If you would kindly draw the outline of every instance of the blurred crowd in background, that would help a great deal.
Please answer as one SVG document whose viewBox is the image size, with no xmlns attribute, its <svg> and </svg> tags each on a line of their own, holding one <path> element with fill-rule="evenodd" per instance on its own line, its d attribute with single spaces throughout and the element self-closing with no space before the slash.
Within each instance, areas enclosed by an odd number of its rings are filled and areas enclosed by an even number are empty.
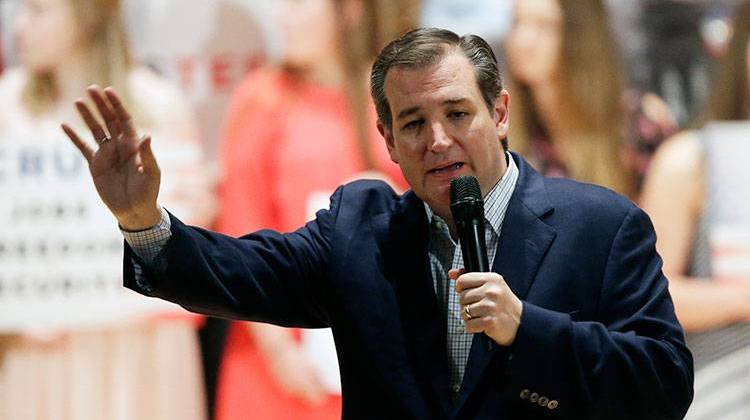
<svg viewBox="0 0 750 420">
<path fill-rule="evenodd" d="M 339 184 L 361 177 L 380 178 L 400 191 L 408 188 L 396 164 L 392 163 L 375 125 L 376 117 L 368 89 L 370 63 L 387 42 L 415 26 L 436 26 L 485 37 L 495 48 L 511 99 L 510 149 L 523 155 L 544 175 L 569 177 L 614 189 L 642 206 L 652 216 L 677 313 L 686 331 L 696 366 L 696 397 L 688 419 L 750 418 L 750 271 L 721 276 L 712 266 L 712 208 L 719 205 L 711 197 L 706 153 L 722 140 L 713 122 L 750 120 L 750 2 L 737 0 L 276 0 L 0 0 L 0 200 L 11 203 L 18 188 L 3 163 L 18 143 L 56 156 L 68 147 L 58 125 L 64 121 L 80 126 L 73 103 L 90 84 L 115 87 L 125 98 L 140 128 L 153 134 L 155 152 L 163 170 L 161 204 L 191 223 L 235 236 L 263 228 L 289 232 L 314 216 Z M 176 314 L 127 318 L 92 327 L 0 329 L 0 419 L 339 419 L 341 400 L 335 354 L 330 333 Z M 87 177 L 59 176 L 39 184 L 65 195 L 91 187 Z M 51 267 L 41 252 L 19 266 Z M 2 291 L 15 287 L 0 276 L 0 309 L 9 295 Z M 0 236 L 0 270 L 10 260 Z M 101 229 L 119 235 L 112 221 L 96 221 Z M 10 226 L 10 214 L 0 214 L 0 223 Z M 120 275 L 116 257 L 107 269 Z M 60 235 L 89 235 L 81 228 Z"/>
</svg>

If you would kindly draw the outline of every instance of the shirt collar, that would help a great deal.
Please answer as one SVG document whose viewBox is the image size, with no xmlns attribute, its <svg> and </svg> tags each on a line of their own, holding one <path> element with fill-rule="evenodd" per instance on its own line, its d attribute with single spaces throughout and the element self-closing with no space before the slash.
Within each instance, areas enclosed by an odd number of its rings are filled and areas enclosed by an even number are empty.
<svg viewBox="0 0 750 420">
<path fill-rule="evenodd" d="M 489 223 L 496 235 L 500 234 L 503 218 L 519 175 L 518 169 L 510 153 L 506 151 L 508 166 L 506 171 L 502 178 L 496 183 L 484 199 L 484 208 L 485 220 Z M 434 218 L 442 220 L 439 216 L 435 215 L 427 203 L 423 203 L 427 214 L 430 225 Z"/>
</svg>

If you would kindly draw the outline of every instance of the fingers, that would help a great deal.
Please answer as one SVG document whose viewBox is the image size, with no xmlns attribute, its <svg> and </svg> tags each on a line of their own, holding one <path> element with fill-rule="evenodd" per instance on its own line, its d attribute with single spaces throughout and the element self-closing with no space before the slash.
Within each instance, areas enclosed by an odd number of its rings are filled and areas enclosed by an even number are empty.
<svg viewBox="0 0 750 420">
<path fill-rule="evenodd" d="M 461 304 L 461 314 L 464 320 L 469 320 L 474 319 L 493 314 L 493 311 L 496 306 L 494 302 L 489 299 L 480 299 L 471 303 L 465 304 Z M 468 307 L 468 311 L 465 309 Z"/>
<path fill-rule="evenodd" d="M 451 280 L 456 280 L 457 278 L 465 273 L 465 269 L 461 268 L 457 269 L 450 269 L 448 275 Z"/>
<path fill-rule="evenodd" d="M 495 273 L 466 273 L 460 275 L 456 282 L 456 291 L 459 295 L 459 301 L 461 309 L 461 315 L 465 322 L 473 321 L 487 315 L 491 315 L 496 302 L 501 298 L 504 280 L 501 276 Z"/>
<path fill-rule="evenodd" d="M 83 100 L 84 99 L 78 99 L 75 103 L 76 107 L 78 111 L 85 123 L 88 127 L 97 143 L 101 143 L 108 138 L 107 134 L 99 123 L 95 118 Z"/>
<path fill-rule="evenodd" d="M 89 95 L 93 101 L 96 108 L 107 128 L 107 132 L 95 117 L 88 105 L 81 98 L 75 102 L 77 110 L 88 127 L 97 143 L 100 144 L 110 138 L 126 140 L 133 146 L 137 138 L 137 132 L 133 124 L 132 117 L 126 109 L 120 98 L 110 86 L 103 90 L 95 84 L 86 89 Z"/>
<path fill-rule="evenodd" d="M 462 318 L 465 322 L 466 331 L 470 333 L 485 333 L 496 342 L 502 345 L 511 345 L 515 339 L 521 320 L 523 309 L 523 302 L 516 297 L 502 276 L 496 273 L 467 273 L 460 276 L 456 282 L 456 290 L 458 291 Z"/>
<path fill-rule="evenodd" d="M 137 132 L 133 124 L 132 118 L 131 116 L 124 106 L 121 100 L 114 90 L 110 87 L 104 88 L 104 93 L 110 104 L 118 120 L 120 128 L 125 136 L 132 138 L 137 138 Z"/>
<path fill-rule="evenodd" d="M 459 293 L 459 301 L 462 306 L 478 302 L 487 295 L 488 285 L 484 285 L 482 286 L 465 290 Z"/>
<path fill-rule="evenodd" d="M 472 319 L 465 322 L 465 328 L 467 333 L 474 334 L 483 333 L 492 327 L 492 320 L 487 317 L 473 317 Z"/>
<path fill-rule="evenodd" d="M 491 327 L 492 319 L 491 315 L 492 315 L 491 309 L 485 307 L 484 302 L 478 302 L 466 306 L 462 306 L 461 316 L 464 322 L 467 333 L 482 333 Z"/>
<path fill-rule="evenodd" d="M 159 170 L 153 151 L 151 147 L 151 135 L 144 135 L 142 139 L 138 145 L 138 149 L 142 166 L 143 164 L 144 171 L 154 172 Z"/>
<path fill-rule="evenodd" d="M 78 149 L 87 161 L 90 163 L 92 158 L 94 154 L 94 150 L 90 146 L 80 139 L 80 138 L 71 127 L 63 123 L 61 126 L 62 129 L 72 142 Z"/>
<path fill-rule="evenodd" d="M 95 85 L 93 85 L 86 89 L 102 117 L 112 138 L 117 139 L 119 138 L 121 133 L 120 124 L 117 117 L 110 106 L 105 99 L 99 87 Z"/>
<path fill-rule="evenodd" d="M 460 274 L 457 279 L 455 288 L 456 292 L 460 293 L 465 290 L 482 286 L 485 283 L 491 278 L 496 277 L 503 278 L 495 273 L 479 273 L 475 272 L 473 273 L 468 273 Z"/>
</svg>

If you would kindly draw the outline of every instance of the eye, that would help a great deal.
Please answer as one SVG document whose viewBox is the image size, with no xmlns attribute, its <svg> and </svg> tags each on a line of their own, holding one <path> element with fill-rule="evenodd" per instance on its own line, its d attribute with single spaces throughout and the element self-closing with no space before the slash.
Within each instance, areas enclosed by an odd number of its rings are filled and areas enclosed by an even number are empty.
<svg viewBox="0 0 750 420">
<path fill-rule="evenodd" d="M 468 115 L 468 113 L 463 111 L 452 111 L 448 113 L 448 117 L 451 119 L 460 119 Z"/>
<path fill-rule="evenodd" d="M 402 130 L 411 130 L 419 128 L 423 124 L 424 120 L 422 119 L 416 119 L 410 121 L 403 125 Z"/>
</svg>

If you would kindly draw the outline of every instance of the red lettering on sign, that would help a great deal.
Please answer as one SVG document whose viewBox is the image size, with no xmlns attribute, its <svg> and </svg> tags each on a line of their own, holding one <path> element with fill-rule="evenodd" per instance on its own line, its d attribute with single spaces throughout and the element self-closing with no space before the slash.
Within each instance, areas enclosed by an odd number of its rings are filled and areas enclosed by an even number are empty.
<svg viewBox="0 0 750 420">
<path fill-rule="evenodd" d="M 184 91 L 191 91 L 193 87 L 194 62 L 191 57 L 186 57 L 178 59 L 178 71 L 181 85 Z"/>
<path fill-rule="evenodd" d="M 216 56 L 211 58 L 211 67 L 210 65 L 212 86 L 218 91 L 226 90 L 232 87 L 231 62 L 226 56 Z"/>
</svg>

